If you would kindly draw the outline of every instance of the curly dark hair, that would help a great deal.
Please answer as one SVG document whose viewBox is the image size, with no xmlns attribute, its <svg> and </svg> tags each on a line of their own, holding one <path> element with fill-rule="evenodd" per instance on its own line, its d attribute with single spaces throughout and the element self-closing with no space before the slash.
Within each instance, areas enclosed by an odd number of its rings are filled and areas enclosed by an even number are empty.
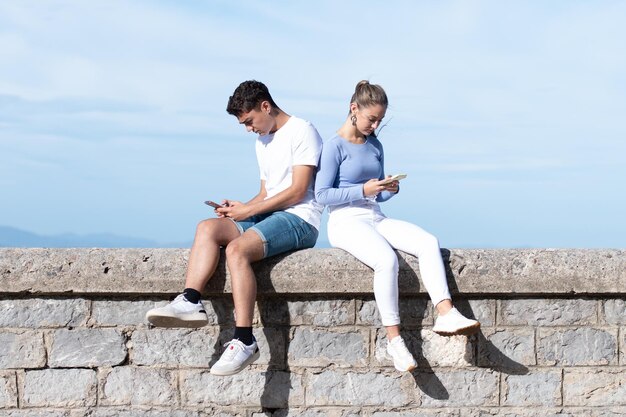
<svg viewBox="0 0 626 417">
<path fill-rule="evenodd" d="M 242 114 L 258 108 L 263 101 L 268 101 L 273 107 L 278 108 L 278 107 L 272 98 L 267 87 L 261 82 L 253 80 L 249 80 L 241 83 L 235 90 L 232 96 L 230 96 L 228 102 L 226 110 L 229 114 L 239 117 Z"/>
</svg>

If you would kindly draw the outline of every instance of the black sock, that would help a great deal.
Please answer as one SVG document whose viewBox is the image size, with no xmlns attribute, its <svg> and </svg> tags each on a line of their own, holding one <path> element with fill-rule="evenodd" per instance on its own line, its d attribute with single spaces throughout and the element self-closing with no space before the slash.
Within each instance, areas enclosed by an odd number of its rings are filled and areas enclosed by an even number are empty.
<svg viewBox="0 0 626 417">
<path fill-rule="evenodd" d="M 233 338 L 239 340 L 246 345 L 249 346 L 255 341 L 255 339 L 252 332 L 252 327 L 236 327 L 235 329 L 235 333 Z"/>
<path fill-rule="evenodd" d="M 185 288 L 183 292 L 184 297 L 190 302 L 197 305 L 201 298 L 201 293 L 198 291 L 194 289 L 190 288 Z"/>
</svg>

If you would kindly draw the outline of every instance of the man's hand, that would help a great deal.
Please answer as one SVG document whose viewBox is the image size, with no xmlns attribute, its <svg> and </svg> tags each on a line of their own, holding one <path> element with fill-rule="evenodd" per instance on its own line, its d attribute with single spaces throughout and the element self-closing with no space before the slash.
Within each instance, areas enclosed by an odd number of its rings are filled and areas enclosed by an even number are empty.
<svg viewBox="0 0 626 417">
<path fill-rule="evenodd" d="M 216 209 L 216 211 L 219 217 L 226 217 L 231 218 L 236 221 L 243 220 L 252 216 L 253 214 L 251 207 L 246 204 L 233 200 L 225 200 L 224 203 L 225 207 Z"/>
</svg>

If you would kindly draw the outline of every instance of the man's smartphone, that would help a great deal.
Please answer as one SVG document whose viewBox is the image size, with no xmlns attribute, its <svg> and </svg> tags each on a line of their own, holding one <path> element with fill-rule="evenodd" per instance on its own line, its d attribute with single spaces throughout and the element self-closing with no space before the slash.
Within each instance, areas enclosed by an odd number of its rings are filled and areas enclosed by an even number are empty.
<svg viewBox="0 0 626 417">
<path fill-rule="evenodd" d="M 226 207 L 224 206 L 219 204 L 209 200 L 210 201 L 205 201 L 204 203 L 216 209 Z"/>
<path fill-rule="evenodd" d="M 407 174 L 395 174 L 388 178 L 381 180 L 384 181 L 382 184 L 387 184 L 392 182 L 393 181 L 398 181 L 407 177 Z"/>
</svg>

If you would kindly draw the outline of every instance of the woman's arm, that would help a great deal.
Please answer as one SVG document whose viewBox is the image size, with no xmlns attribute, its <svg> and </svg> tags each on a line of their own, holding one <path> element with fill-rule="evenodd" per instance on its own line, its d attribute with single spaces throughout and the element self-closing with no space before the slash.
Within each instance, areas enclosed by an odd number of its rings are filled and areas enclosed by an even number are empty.
<svg viewBox="0 0 626 417">
<path fill-rule="evenodd" d="M 356 184 L 348 187 L 336 188 L 335 185 L 338 181 L 339 168 L 342 162 L 342 157 L 339 147 L 331 141 L 327 141 L 322 148 L 319 166 L 315 182 L 315 195 L 316 199 L 320 204 L 329 205 L 336 205 L 360 199 L 364 197 L 362 184 Z"/>
</svg>

